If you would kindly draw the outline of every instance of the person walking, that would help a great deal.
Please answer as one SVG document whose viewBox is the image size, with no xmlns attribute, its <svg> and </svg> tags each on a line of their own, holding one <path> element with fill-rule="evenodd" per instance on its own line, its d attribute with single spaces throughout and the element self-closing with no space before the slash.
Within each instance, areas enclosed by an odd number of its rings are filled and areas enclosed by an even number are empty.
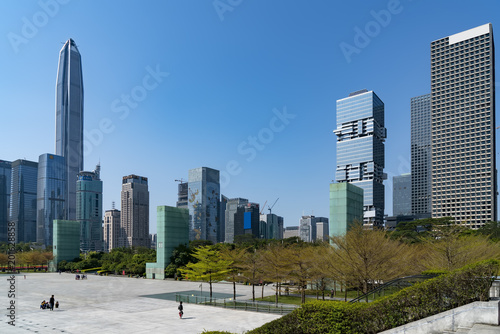
<svg viewBox="0 0 500 334">
<path fill-rule="evenodd" d="M 52 295 L 49 301 L 50 306 L 50 310 L 53 311 L 54 307 L 54 301 L 55 303 L 54 295 Z"/>
<path fill-rule="evenodd" d="M 183 308 L 182 301 L 180 301 L 180 303 L 178 307 L 179 313 L 179 317 L 182 318 L 183 314 Z"/>
</svg>

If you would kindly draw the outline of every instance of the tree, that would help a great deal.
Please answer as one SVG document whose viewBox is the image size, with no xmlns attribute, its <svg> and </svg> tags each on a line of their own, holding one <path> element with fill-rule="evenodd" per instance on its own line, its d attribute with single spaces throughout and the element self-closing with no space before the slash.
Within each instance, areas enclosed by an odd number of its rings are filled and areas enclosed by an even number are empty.
<svg viewBox="0 0 500 334">
<path fill-rule="evenodd" d="M 246 249 L 234 248 L 234 249 L 224 243 L 225 247 L 221 249 L 220 253 L 222 259 L 229 261 L 231 264 L 229 268 L 228 276 L 229 280 L 233 282 L 233 300 L 236 300 L 236 282 L 241 280 L 240 274 L 240 270 L 244 262 L 246 253 Z"/>
<path fill-rule="evenodd" d="M 309 245 L 302 246 L 298 245 L 294 245 L 287 248 L 283 255 L 288 257 L 288 261 L 290 265 L 290 270 L 288 273 L 288 277 L 294 282 L 298 283 L 299 289 L 301 293 L 301 302 L 305 304 L 305 291 L 307 287 L 307 283 L 314 278 L 314 265 L 315 259 L 313 246 Z"/>
<path fill-rule="evenodd" d="M 362 287 L 363 293 L 367 293 L 370 287 L 377 283 L 397 278 L 409 274 L 417 273 L 420 270 L 415 265 L 415 258 L 410 246 L 398 240 L 394 240 L 390 239 L 385 231 L 379 230 L 365 230 L 360 222 L 353 226 L 344 236 L 335 236 L 331 239 L 334 246 L 334 250 L 333 254 L 339 276 L 344 277 L 346 281 Z"/>
<path fill-rule="evenodd" d="M 210 246 L 203 246 L 195 249 L 192 256 L 199 261 L 195 263 L 189 262 L 185 268 L 180 269 L 186 279 L 193 280 L 201 280 L 209 283 L 210 289 L 210 298 L 212 298 L 212 283 L 226 278 L 229 271 L 229 268 L 232 263 L 231 261 L 221 259 L 219 251 L 215 250 Z"/>
<path fill-rule="evenodd" d="M 289 260 L 285 254 L 285 248 L 282 244 L 278 243 L 271 243 L 265 249 L 261 251 L 261 255 L 263 275 L 265 277 L 271 281 L 276 283 L 275 302 L 278 303 L 278 294 L 280 285 L 285 278 L 289 274 L 290 270 L 290 265 Z"/>
<path fill-rule="evenodd" d="M 252 286 L 252 298 L 255 302 L 255 285 L 259 283 L 263 279 L 262 263 L 261 256 L 261 252 L 259 252 L 254 248 L 251 247 L 246 249 L 242 261 L 239 265 L 239 267 L 242 271 L 243 276 Z"/>
<path fill-rule="evenodd" d="M 457 224 L 446 225 L 436 226 L 432 233 L 431 237 L 427 239 L 425 245 L 429 253 L 424 263 L 428 269 L 438 269 L 453 270 L 478 261 L 489 259 L 500 259 L 500 244 L 493 242 L 485 235 L 476 235 L 464 233 L 470 229 Z"/>
</svg>

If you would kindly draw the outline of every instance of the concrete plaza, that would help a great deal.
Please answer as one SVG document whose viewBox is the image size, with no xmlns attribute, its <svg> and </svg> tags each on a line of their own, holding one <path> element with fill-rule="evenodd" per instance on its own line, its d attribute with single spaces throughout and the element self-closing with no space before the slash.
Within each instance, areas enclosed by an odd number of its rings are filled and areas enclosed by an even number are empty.
<svg viewBox="0 0 500 334">
<path fill-rule="evenodd" d="M 184 319 L 179 319 L 176 301 L 162 298 L 172 293 L 187 291 L 200 291 L 200 282 L 151 280 L 123 277 L 103 277 L 89 274 L 87 280 L 75 280 L 75 274 L 42 273 L 38 274 L 30 273 L 16 276 L 15 293 L 15 327 L 8 324 L 7 309 L 12 299 L 8 297 L 9 288 L 8 275 L 0 275 L 0 306 L 3 310 L 3 318 L 0 324 L 0 333 L 135 333 L 200 333 L 206 330 L 224 330 L 234 333 L 243 333 L 280 317 L 272 314 L 240 311 L 192 304 L 184 304 Z M 237 285 L 237 300 L 251 300 L 251 286 Z M 52 311 L 39 309 L 42 300 L 48 301 L 53 293 L 60 306 Z M 213 284 L 213 292 L 232 295 L 232 284 Z M 209 283 L 202 283 L 203 294 L 209 290 Z M 265 295 L 274 294 L 270 287 L 265 287 Z M 260 296 L 260 287 L 256 288 L 256 294 Z"/>
</svg>

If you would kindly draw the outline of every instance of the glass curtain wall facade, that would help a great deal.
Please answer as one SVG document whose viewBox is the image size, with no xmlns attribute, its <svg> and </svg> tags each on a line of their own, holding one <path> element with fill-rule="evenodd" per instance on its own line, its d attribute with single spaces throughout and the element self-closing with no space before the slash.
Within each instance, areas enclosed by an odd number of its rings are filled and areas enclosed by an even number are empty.
<svg viewBox="0 0 500 334">
<path fill-rule="evenodd" d="M 9 217 L 10 207 L 11 176 L 11 162 L 0 160 L 0 242 L 8 242 L 7 233 L 7 229 Z"/>
<path fill-rule="evenodd" d="M 100 179 L 100 166 L 98 165 L 94 171 L 90 172 L 83 171 L 78 174 L 76 198 L 77 202 L 76 210 L 76 217 L 80 224 L 80 248 L 82 252 L 97 251 L 103 251 L 103 245 L 102 210 L 102 193 L 103 185 Z"/>
<path fill-rule="evenodd" d="M 190 232 L 189 236 L 190 240 L 209 240 L 215 243 L 219 242 L 220 216 L 220 171 L 205 167 L 201 167 L 189 170 L 188 179 L 189 188 L 188 189 L 188 201 L 190 220 Z"/>
<path fill-rule="evenodd" d="M 354 222 L 358 221 L 361 222 L 363 218 L 364 201 L 363 200 L 363 189 L 354 185 L 351 183 L 344 182 L 342 183 L 334 183 L 330 184 L 330 209 L 329 230 L 330 236 L 341 236 L 346 234 Z"/>
<path fill-rule="evenodd" d="M 140 246 L 150 248 L 149 227 L 149 202 L 148 179 L 145 177 L 134 175 L 124 176 L 122 180 L 121 205 L 121 220 L 120 231 L 121 229 L 120 247 L 129 247 Z"/>
<path fill-rule="evenodd" d="M 386 130 L 384 126 L 384 104 L 373 91 L 362 90 L 349 94 L 349 97 L 337 100 L 337 128 L 334 132 L 337 137 L 337 156 L 336 181 L 352 183 L 364 190 L 364 223 L 366 227 L 383 226 L 385 197 L 383 180 L 385 176 L 383 172 L 385 161 L 384 143 L 386 136 Z"/>
<path fill-rule="evenodd" d="M 473 228 L 479 228 L 488 222 L 497 220 L 496 154 L 495 145 L 496 137 L 495 130 L 495 75 L 493 33 L 491 24 L 486 24 L 475 28 L 431 42 L 431 113 L 432 151 L 432 217 L 436 218 L 450 216 L 457 222 Z"/>
<path fill-rule="evenodd" d="M 429 218 L 431 215 L 431 151 L 431 95 L 427 94 L 411 98 L 411 211 L 414 216 L 418 218 Z"/>
<path fill-rule="evenodd" d="M 316 240 L 316 223 L 315 216 L 304 216 L 300 219 L 299 228 L 299 238 L 305 242 L 312 242 Z"/>
<path fill-rule="evenodd" d="M 53 237 L 53 221 L 56 219 L 61 220 L 65 220 L 66 216 L 66 189 L 67 183 L 66 170 L 66 166 L 64 157 L 51 154 L 42 154 L 39 158 L 38 166 L 37 189 L 37 215 L 36 219 L 37 229 L 37 242 L 47 245 L 52 245 Z"/>
<path fill-rule="evenodd" d="M 411 173 L 393 177 L 393 215 L 396 216 L 401 215 L 408 216 L 412 214 L 411 188 L 412 186 Z"/>
<path fill-rule="evenodd" d="M 10 207 L 10 221 L 14 223 L 16 236 L 16 243 L 23 242 L 27 243 L 36 241 L 37 237 L 36 223 L 37 201 L 37 185 L 38 163 L 24 160 L 17 160 L 12 163 Z"/>
<path fill-rule="evenodd" d="M 66 195 L 67 203 L 66 208 L 67 212 L 66 216 L 72 220 L 76 219 L 76 186 L 77 176 L 79 172 L 84 170 L 83 147 L 83 113 L 84 103 L 83 84 L 81 56 L 75 42 L 70 38 L 64 45 L 60 51 L 56 85 L 56 140 L 55 144 L 56 154 L 65 157 L 67 182 Z"/>
</svg>

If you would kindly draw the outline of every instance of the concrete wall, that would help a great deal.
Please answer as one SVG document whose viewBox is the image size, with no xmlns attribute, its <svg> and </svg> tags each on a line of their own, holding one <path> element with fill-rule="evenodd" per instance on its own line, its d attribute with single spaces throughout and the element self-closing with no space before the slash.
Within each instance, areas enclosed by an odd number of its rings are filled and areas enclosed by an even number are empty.
<svg viewBox="0 0 500 334">
<path fill-rule="evenodd" d="M 470 328 L 475 324 L 500 325 L 499 300 L 485 302 L 476 302 L 469 304 L 420 320 L 379 333 L 382 334 L 422 334 L 443 333 L 443 331 L 455 331 L 460 327 L 465 327 Z"/>
</svg>

